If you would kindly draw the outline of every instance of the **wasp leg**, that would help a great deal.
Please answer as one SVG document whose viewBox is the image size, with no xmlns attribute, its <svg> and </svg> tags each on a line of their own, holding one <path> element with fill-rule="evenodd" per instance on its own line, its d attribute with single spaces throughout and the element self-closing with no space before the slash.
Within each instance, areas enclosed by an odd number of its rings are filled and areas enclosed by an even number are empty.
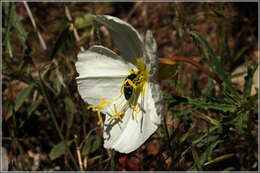
<svg viewBox="0 0 260 173">
<path fill-rule="evenodd" d="M 128 84 L 130 85 L 134 88 L 136 88 L 136 86 L 130 79 L 126 79 L 123 83 L 120 89 L 121 96 L 123 93 L 123 88 L 126 83 L 130 83 Z"/>
</svg>

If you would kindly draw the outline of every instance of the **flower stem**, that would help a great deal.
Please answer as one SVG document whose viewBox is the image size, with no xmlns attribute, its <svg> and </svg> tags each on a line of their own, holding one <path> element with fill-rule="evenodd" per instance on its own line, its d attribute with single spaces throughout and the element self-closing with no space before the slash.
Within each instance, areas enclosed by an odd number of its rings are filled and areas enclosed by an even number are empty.
<svg viewBox="0 0 260 173">
<path fill-rule="evenodd" d="M 41 77 L 40 71 L 38 71 L 40 88 L 46 103 L 47 103 L 47 106 L 50 113 L 50 115 L 54 123 L 56 130 L 57 130 L 60 137 L 63 142 L 64 140 L 64 144 L 66 149 L 67 150 L 72 161 L 77 170 L 77 171 L 81 171 L 80 170 L 75 159 L 72 154 L 64 137 L 59 126 L 54 114 L 54 112 L 52 108 L 46 92 L 44 88 L 43 83 Z"/>
<path fill-rule="evenodd" d="M 174 61 L 181 61 L 191 64 L 199 69 L 205 73 L 210 77 L 220 84 L 222 83 L 222 79 L 221 81 L 216 74 L 212 72 L 207 68 L 203 67 L 202 65 L 195 61 L 189 58 L 188 58 L 181 56 L 173 56 L 169 58 L 167 58 L 167 60 Z M 161 58 L 158 59 L 161 61 L 163 61 L 163 59 Z"/>
</svg>

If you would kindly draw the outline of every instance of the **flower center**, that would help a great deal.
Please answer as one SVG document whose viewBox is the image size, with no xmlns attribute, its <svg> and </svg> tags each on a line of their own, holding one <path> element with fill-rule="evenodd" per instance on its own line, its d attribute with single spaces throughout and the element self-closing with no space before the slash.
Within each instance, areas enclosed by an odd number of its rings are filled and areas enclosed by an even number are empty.
<svg viewBox="0 0 260 173">
<path fill-rule="evenodd" d="M 149 71 L 142 62 L 141 58 L 138 58 L 136 64 L 137 69 L 132 69 L 130 70 L 128 75 L 124 81 L 121 86 L 120 93 L 120 95 L 112 99 L 112 101 L 107 101 L 103 99 L 98 99 L 102 102 L 96 106 L 89 106 L 89 108 L 92 108 L 98 112 L 98 117 L 99 119 L 98 124 L 102 123 L 101 111 L 105 108 L 109 106 L 115 101 L 122 97 L 124 93 L 124 97 L 127 102 L 122 106 L 121 104 L 115 105 L 114 103 L 114 108 L 115 114 L 108 119 L 110 121 L 118 117 L 121 121 L 124 114 L 129 108 L 133 110 L 135 113 L 135 119 L 137 123 L 137 115 L 140 110 L 140 108 L 137 102 L 140 95 L 141 95 L 142 99 L 142 104 L 143 106 L 144 96 L 147 84 Z M 116 111 L 118 107 L 122 107 L 121 108 L 120 112 Z"/>
</svg>

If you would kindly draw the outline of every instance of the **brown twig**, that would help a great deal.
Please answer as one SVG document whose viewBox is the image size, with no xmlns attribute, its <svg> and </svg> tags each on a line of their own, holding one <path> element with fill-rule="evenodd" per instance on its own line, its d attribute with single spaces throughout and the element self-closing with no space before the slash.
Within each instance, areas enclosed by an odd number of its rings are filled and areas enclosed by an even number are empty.
<svg viewBox="0 0 260 173">
<path fill-rule="evenodd" d="M 23 3 L 27 12 L 32 23 L 33 27 L 36 31 L 39 38 L 41 44 L 45 52 L 47 49 L 47 47 L 41 35 L 36 26 L 36 24 L 31 12 L 31 11 L 27 2 L 25 1 L 23 1 Z"/>
<path fill-rule="evenodd" d="M 81 40 L 77 31 L 76 27 L 74 26 L 72 18 L 69 10 L 67 6 L 65 6 L 65 12 L 66 16 L 70 23 L 71 21 L 71 24 L 70 24 L 73 29 L 74 35 L 77 42 L 80 43 L 80 39 Z M 85 50 L 83 46 L 80 46 L 80 50 L 83 51 Z"/>
<path fill-rule="evenodd" d="M 80 149 L 79 147 L 76 147 L 77 157 L 78 155 L 78 161 L 80 169 L 80 171 L 83 171 L 83 167 L 81 154 Z"/>
<path fill-rule="evenodd" d="M 142 3 L 144 2 L 136 2 L 134 6 L 130 12 L 128 14 L 125 20 L 127 22 L 134 13 L 136 10 L 136 9 L 142 5 L 144 5 Z"/>
<path fill-rule="evenodd" d="M 174 61 L 181 61 L 191 64 L 199 69 L 205 73 L 210 77 L 220 84 L 222 83 L 222 79 L 221 81 L 216 74 L 212 72 L 207 68 L 204 67 L 197 62 L 189 58 L 188 58 L 181 56 L 172 56 L 174 57 L 167 58 L 167 60 Z M 165 60 L 160 58 L 158 59 L 162 62 Z"/>
</svg>

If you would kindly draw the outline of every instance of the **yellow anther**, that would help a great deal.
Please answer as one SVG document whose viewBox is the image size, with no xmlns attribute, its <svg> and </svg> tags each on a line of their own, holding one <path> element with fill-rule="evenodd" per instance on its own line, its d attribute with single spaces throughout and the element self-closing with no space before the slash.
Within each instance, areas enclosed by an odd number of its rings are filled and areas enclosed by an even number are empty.
<svg viewBox="0 0 260 173">
<path fill-rule="evenodd" d="M 121 120 L 122 120 L 121 116 L 125 113 L 123 112 L 119 112 L 118 114 L 116 106 L 114 103 L 114 107 L 115 115 L 109 118 L 108 121 L 111 121 L 112 119 L 119 118 Z"/>
<path fill-rule="evenodd" d="M 131 104 L 130 103 L 131 108 L 135 111 L 135 119 L 138 124 L 137 116 L 140 109 L 139 106 L 135 106 Z"/>
<path fill-rule="evenodd" d="M 97 123 L 99 126 L 103 121 L 101 114 L 101 110 L 100 110 L 97 112 L 99 121 Z"/>
<path fill-rule="evenodd" d="M 99 107 L 106 104 L 106 105 L 110 105 L 111 103 L 102 98 L 98 98 L 99 101 L 100 99 L 101 103 L 96 106 Z"/>
<path fill-rule="evenodd" d="M 142 59 L 138 57 L 136 64 L 137 69 L 132 69 L 129 71 L 129 75 L 127 76 L 125 80 L 122 84 L 120 90 L 120 95 L 119 95 L 108 101 L 102 98 L 97 99 L 101 102 L 95 106 L 92 105 L 88 106 L 88 109 L 93 109 L 93 111 L 97 111 L 98 119 L 98 125 L 99 125 L 104 122 L 103 121 L 101 113 L 105 108 L 109 108 L 111 112 L 116 113 L 107 120 L 110 121 L 116 118 L 122 120 L 124 114 L 129 108 L 133 110 L 135 115 L 135 121 L 138 123 L 137 117 L 140 110 L 140 107 L 137 105 L 135 106 L 137 100 L 140 95 L 144 95 L 145 93 L 146 84 L 147 84 L 149 76 L 149 69 L 142 63 Z M 126 92 L 128 95 L 124 100 L 120 99 L 123 94 L 125 94 L 123 90 L 129 91 L 127 90 L 131 91 L 130 93 Z M 118 112 L 117 108 L 120 107 L 119 112 Z M 109 105 L 113 105 L 113 108 Z M 131 90 L 129 90 L 130 86 Z M 118 100 L 121 102 L 117 102 Z M 118 104 L 114 104 L 112 103 L 116 103 Z M 114 112 L 112 109 L 114 108 Z M 127 101 L 126 103 L 124 102 Z"/>
<path fill-rule="evenodd" d="M 101 101 L 101 103 L 100 103 L 96 106 L 91 105 L 87 107 L 89 108 L 87 109 L 94 109 L 92 110 L 97 111 L 98 117 L 98 123 L 96 124 L 100 125 L 103 121 L 101 114 L 102 110 L 106 107 L 110 105 L 111 103 L 102 98 L 99 98 L 97 99 Z"/>
<path fill-rule="evenodd" d="M 141 58 L 138 58 L 136 62 L 136 64 L 137 68 L 141 71 L 144 71 L 145 69 L 145 67 L 142 62 Z"/>
<path fill-rule="evenodd" d="M 91 105 L 87 107 L 87 109 L 91 109 L 95 110 L 97 108 L 93 105 Z"/>
</svg>

